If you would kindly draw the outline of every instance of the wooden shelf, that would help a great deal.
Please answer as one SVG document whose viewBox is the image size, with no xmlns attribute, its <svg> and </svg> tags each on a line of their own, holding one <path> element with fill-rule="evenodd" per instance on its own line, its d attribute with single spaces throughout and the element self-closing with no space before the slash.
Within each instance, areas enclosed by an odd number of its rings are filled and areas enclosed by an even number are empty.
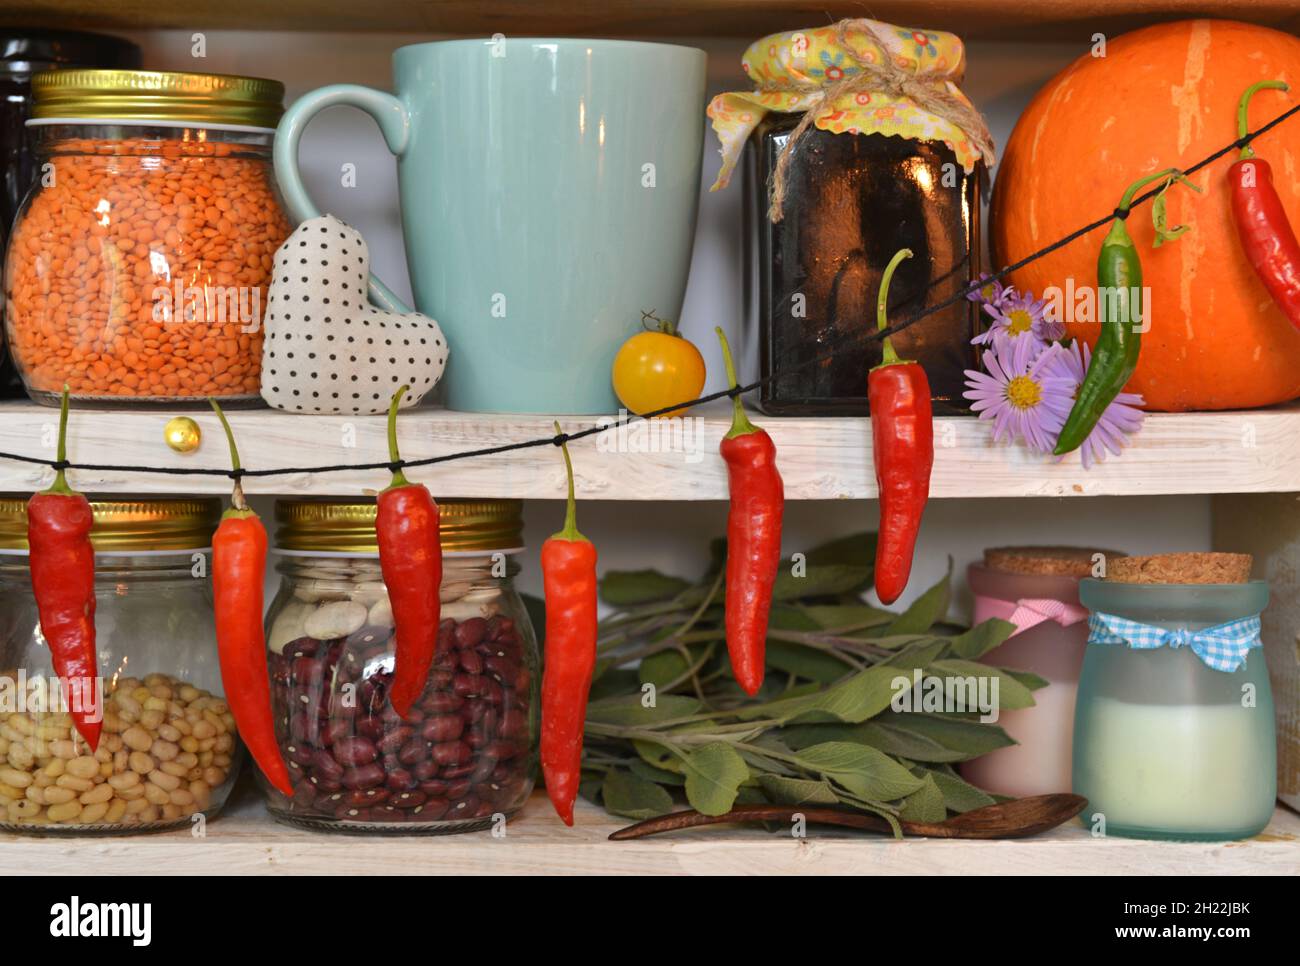
<svg viewBox="0 0 1300 966">
<path fill-rule="evenodd" d="M 1077 874 L 1138 875 L 1185 874 L 1300 874 L 1300 815 L 1280 807 L 1266 832 L 1250 840 L 1230 843 L 1168 843 L 1112 838 L 1099 840 L 1074 823 L 1032 839 L 993 842 L 910 839 L 904 841 L 811 825 L 804 840 L 751 827 L 712 828 L 628 842 L 608 842 L 609 833 L 629 823 L 579 801 L 574 828 L 564 828 L 542 793 L 536 794 L 500 837 L 484 832 L 434 837 L 355 836 L 307 831 L 274 823 L 263 810 L 257 791 L 242 782 L 223 814 L 207 824 L 204 837 L 195 837 L 189 829 L 153 835 L 82 838 L 0 835 L 0 862 L 10 874 L 147 875 L 162 869 L 184 874 L 393 874 L 931 874 Z"/>
<path fill-rule="evenodd" d="M 968 39 L 1071 40 L 1086 44 L 1095 31 L 1110 35 L 1151 22 L 1193 16 L 1231 17 L 1293 30 L 1300 22 L 1293 0 L 934 0 L 920 5 L 911 0 L 876 0 L 867 6 L 856 0 L 511 0 L 391 0 L 359 7 L 353 0 L 181 0 L 3 0 L 0 15 L 10 25 L 98 29 L 279 29 L 321 31 L 380 31 L 487 36 L 500 32 L 510 36 L 727 36 L 751 39 L 771 32 L 821 24 L 846 16 L 867 16 L 908 26 L 951 30 Z"/>
<path fill-rule="evenodd" d="M 1125 453 L 1084 471 L 1076 455 L 1061 462 L 991 441 L 990 424 L 970 417 L 938 417 L 932 497 L 1029 497 L 1284 492 L 1300 489 L 1300 405 L 1276 409 L 1220 413 L 1153 414 Z M 727 497 L 726 473 L 716 449 L 731 420 L 725 406 L 714 404 L 682 424 L 642 424 L 588 438 L 573 447 L 579 494 L 585 500 L 721 500 Z M 868 420 L 861 418 L 755 418 L 775 439 L 788 500 L 875 498 L 876 494 Z M 245 467 L 256 468 L 371 463 L 387 458 L 383 417 L 300 416 L 265 410 L 230 412 Z M 162 427 L 174 411 L 75 411 L 68 452 L 73 463 L 226 468 L 228 455 L 214 414 L 192 411 L 205 433 L 200 451 L 183 457 L 165 446 Z M 563 498 L 564 466 L 549 446 L 428 466 L 412 473 L 444 497 L 513 498 Z M 480 415 L 421 408 L 402 415 L 401 446 L 406 459 L 420 459 L 552 435 L 552 418 L 539 415 Z M 178 476 L 75 471 L 74 486 L 91 493 L 227 493 L 230 481 L 221 476 Z M 52 458 L 57 411 L 25 402 L 0 402 L 0 451 Z M 292 495 L 356 495 L 384 484 L 383 470 L 249 479 L 249 493 Z M 50 471 L 35 465 L 0 459 L 0 492 L 28 493 L 49 483 Z M 596 425 L 596 417 L 560 418 L 569 432 Z"/>
</svg>

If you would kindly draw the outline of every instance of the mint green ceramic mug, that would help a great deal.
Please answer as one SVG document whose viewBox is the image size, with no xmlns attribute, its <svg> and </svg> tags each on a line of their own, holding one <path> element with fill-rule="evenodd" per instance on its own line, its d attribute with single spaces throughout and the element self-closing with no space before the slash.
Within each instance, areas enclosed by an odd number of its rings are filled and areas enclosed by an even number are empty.
<svg viewBox="0 0 1300 966">
<path fill-rule="evenodd" d="M 289 210 L 298 221 L 320 214 L 304 187 L 296 159 L 302 130 L 318 110 L 345 103 L 372 115 L 397 161 L 403 233 L 416 309 L 438 320 L 451 345 L 443 398 L 452 409 L 480 412 L 602 413 L 618 408 L 609 380 L 612 360 L 620 344 L 641 327 L 643 309 L 676 319 L 685 293 L 698 197 L 705 104 L 705 52 L 684 46 L 601 40 L 499 38 L 428 43 L 402 47 L 394 53 L 395 95 L 356 85 L 328 85 L 302 96 L 284 115 L 276 135 L 275 170 Z M 371 301 L 391 311 L 409 311 L 377 277 L 370 277 Z"/>
</svg>

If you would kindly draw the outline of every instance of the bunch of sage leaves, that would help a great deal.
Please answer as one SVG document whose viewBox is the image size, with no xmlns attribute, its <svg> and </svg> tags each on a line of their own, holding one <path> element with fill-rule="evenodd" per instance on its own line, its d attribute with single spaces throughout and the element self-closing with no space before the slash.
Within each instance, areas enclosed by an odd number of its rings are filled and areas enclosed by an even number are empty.
<svg viewBox="0 0 1300 966">
<path fill-rule="evenodd" d="M 980 721 L 978 712 L 928 712 L 893 710 L 898 677 L 997 676 L 1001 711 L 1032 706 L 1031 691 L 1047 683 L 1036 675 L 974 663 L 1013 633 L 1014 625 L 994 619 L 969 628 L 949 622 L 950 573 L 899 614 L 868 605 L 862 597 L 872 584 L 875 534 L 845 536 L 782 562 L 775 585 L 767 645 L 765 684 L 754 698 L 743 693 L 731 675 L 723 628 L 725 541 L 714 541 L 709 565 L 700 580 L 689 580 L 650 570 L 608 572 L 600 582 L 601 598 L 615 610 L 600 623 L 597 663 L 586 720 L 581 794 L 614 814 L 640 820 L 673 811 L 681 800 L 704 814 L 720 815 L 738 804 L 830 805 L 857 809 L 884 817 L 899 835 L 898 818 L 931 822 L 996 801 L 962 779 L 952 765 L 1014 743 L 1001 726 Z M 535 627 L 544 628 L 541 601 L 532 600 Z"/>
</svg>

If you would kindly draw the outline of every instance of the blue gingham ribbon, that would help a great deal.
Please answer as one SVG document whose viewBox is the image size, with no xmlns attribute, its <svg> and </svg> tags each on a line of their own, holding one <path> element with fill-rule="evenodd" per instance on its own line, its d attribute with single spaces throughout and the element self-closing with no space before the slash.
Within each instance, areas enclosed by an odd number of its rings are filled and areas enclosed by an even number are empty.
<svg viewBox="0 0 1300 966">
<path fill-rule="evenodd" d="M 1215 670 L 1233 673 L 1243 665 L 1250 650 L 1261 645 L 1259 615 L 1239 619 L 1197 630 L 1160 628 L 1107 613 L 1093 613 L 1089 619 L 1089 644 L 1125 645 L 1133 649 L 1144 650 L 1166 647 L 1174 648 L 1189 647 L 1203 663 Z"/>
</svg>

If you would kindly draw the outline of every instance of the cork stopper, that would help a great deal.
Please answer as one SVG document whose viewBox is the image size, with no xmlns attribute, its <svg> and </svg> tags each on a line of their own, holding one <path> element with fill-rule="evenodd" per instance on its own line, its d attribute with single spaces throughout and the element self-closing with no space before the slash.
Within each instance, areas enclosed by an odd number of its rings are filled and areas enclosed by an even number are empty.
<svg viewBox="0 0 1300 966">
<path fill-rule="evenodd" d="M 1065 576 L 1082 578 L 1092 576 L 1094 554 L 1104 554 L 1108 562 L 1123 555 L 1117 552 L 1091 548 L 1056 546 L 1021 546 L 985 549 L 983 565 L 991 571 L 1028 575 Z"/>
<path fill-rule="evenodd" d="M 1121 557 L 1107 563 L 1106 580 L 1110 582 L 1152 584 L 1238 584 L 1249 582 L 1253 559 L 1249 554 L 1209 552 L 1181 552 L 1149 556 Z"/>
</svg>

